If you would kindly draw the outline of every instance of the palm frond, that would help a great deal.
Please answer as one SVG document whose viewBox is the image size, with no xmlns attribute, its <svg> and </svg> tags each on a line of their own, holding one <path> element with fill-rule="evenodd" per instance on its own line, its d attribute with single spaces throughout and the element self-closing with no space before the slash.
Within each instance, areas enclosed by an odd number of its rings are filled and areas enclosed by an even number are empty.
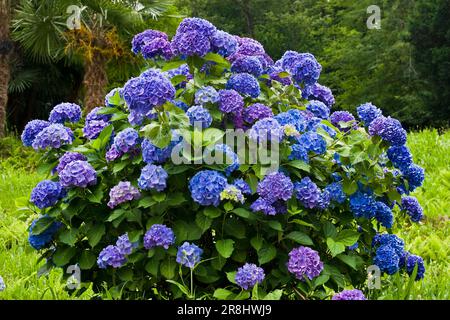
<svg viewBox="0 0 450 320">
<path fill-rule="evenodd" d="M 24 68 L 20 68 L 13 71 L 10 80 L 8 84 L 8 94 L 14 94 L 21 93 L 25 91 L 30 88 L 33 84 L 38 82 L 40 73 L 39 69 L 35 68 L 28 69 Z"/>
</svg>

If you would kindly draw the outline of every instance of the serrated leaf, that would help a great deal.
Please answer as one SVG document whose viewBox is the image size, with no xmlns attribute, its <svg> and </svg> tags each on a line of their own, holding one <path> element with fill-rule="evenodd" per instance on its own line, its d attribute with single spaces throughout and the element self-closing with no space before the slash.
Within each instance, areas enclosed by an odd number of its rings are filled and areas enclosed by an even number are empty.
<svg viewBox="0 0 450 320">
<path fill-rule="evenodd" d="M 215 245 L 216 248 L 220 255 L 225 258 L 229 258 L 232 254 L 234 250 L 234 247 L 235 241 L 230 239 L 227 239 L 223 240 L 218 240 Z"/>
<path fill-rule="evenodd" d="M 250 241 L 251 246 L 257 251 L 258 251 L 262 248 L 263 244 L 263 238 L 259 237 L 253 237 Z"/>
<path fill-rule="evenodd" d="M 334 239 L 337 242 L 341 243 L 346 246 L 351 246 L 355 244 L 358 240 L 360 235 L 360 233 L 356 231 L 350 230 L 346 229 L 348 230 L 344 230 L 340 231 Z"/>
<path fill-rule="evenodd" d="M 281 231 L 282 233 L 283 229 L 283 228 L 280 222 L 272 220 L 273 221 L 269 221 L 267 224 L 269 227 L 277 231 Z"/>
<path fill-rule="evenodd" d="M 290 239 L 300 244 L 307 245 L 313 245 L 313 241 L 312 240 L 308 235 L 302 232 L 298 231 L 293 231 L 286 236 L 286 238 Z"/>
<path fill-rule="evenodd" d="M 258 260 L 260 265 L 267 263 L 271 261 L 276 257 L 277 253 L 277 252 L 276 248 L 272 245 L 268 245 L 266 246 L 261 248 L 258 252 Z"/>
<path fill-rule="evenodd" d="M 59 238 L 61 242 L 66 244 L 70 246 L 73 246 L 77 240 L 78 233 L 78 229 L 76 228 L 70 228 L 72 229 L 67 229 L 63 231 L 59 234 Z"/>
<path fill-rule="evenodd" d="M 327 238 L 327 241 L 326 241 L 328 249 L 329 249 L 332 256 L 334 257 L 341 253 L 345 251 L 345 245 L 341 243 L 337 242 L 336 242 L 331 238 Z"/>
<path fill-rule="evenodd" d="M 196 217 L 195 221 L 197 225 L 202 231 L 202 233 L 203 233 L 211 227 L 212 221 L 213 220 L 205 216 L 202 212 L 198 212 L 196 216 Z"/>
</svg>

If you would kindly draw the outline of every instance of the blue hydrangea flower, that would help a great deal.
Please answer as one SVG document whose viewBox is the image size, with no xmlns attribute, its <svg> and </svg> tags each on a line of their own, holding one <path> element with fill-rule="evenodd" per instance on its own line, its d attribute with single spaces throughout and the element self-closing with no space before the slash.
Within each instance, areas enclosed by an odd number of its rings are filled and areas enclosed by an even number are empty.
<svg viewBox="0 0 450 320">
<path fill-rule="evenodd" d="M 395 274 L 399 270 L 399 266 L 400 258 L 394 249 L 390 246 L 380 246 L 377 250 L 374 260 L 374 264 L 378 266 L 382 272 L 385 272 L 390 275 Z"/>
<path fill-rule="evenodd" d="M 344 290 L 340 292 L 333 295 L 332 300 L 367 300 L 362 291 L 361 291 L 357 289 L 352 289 L 354 290 Z"/>
<path fill-rule="evenodd" d="M 422 258 L 421 257 L 416 255 L 408 254 L 406 258 L 406 269 L 408 274 L 412 276 L 415 267 L 417 264 L 417 273 L 415 281 L 416 280 L 417 281 L 424 278 L 425 268 L 424 262 Z"/>
<path fill-rule="evenodd" d="M 216 153 L 218 152 L 223 154 L 224 158 L 220 159 L 223 163 L 228 165 L 225 170 L 226 175 L 228 176 L 233 172 L 238 169 L 239 169 L 240 165 L 238 156 L 228 145 L 224 144 L 217 144 L 219 145 L 215 145 L 214 149 Z"/>
<path fill-rule="evenodd" d="M 301 281 L 305 281 L 305 276 L 310 280 L 316 277 L 322 272 L 323 268 L 323 263 L 320 259 L 318 252 L 308 247 L 301 246 L 293 249 L 289 254 L 289 260 L 287 266 L 289 272 L 294 274 L 297 279 Z"/>
<path fill-rule="evenodd" d="M 370 194 L 359 191 L 350 196 L 350 208 L 355 217 L 359 218 L 363 217 L 369 219 L 374 218 L 376 214 L 378 208 L 377 203 Z"/>
<path fill-rule="evenodd" d="M 113 144 L 106 153 L 105 156 L 107 162 L 110 162 L 115 160 L 119 158 L 123 155 L 123 153 L 117 149 L 117 147 Z"/>
<path fill-rule="evenodd" d="M 90 111 L 86 117 L 86 123 L 91 121 L 96 120 L 98 121 L 101 120 L 105 122 L 109 122 L 112 116 L 111 114 L 100 114 L 99 112 L 107 108 L 97 107 Z"/>
<path fill-rule="evenodd" d="M 404 251 L 404 241 L 400 238 L 397 236 L 393 234 L 378 234 L 373 238 L 372 243 L 372 247 L 377 247 L 388 246 L 392 248 L 398 256 L 402 255 Z"/>
<path fill-rule="evenodd" d="M 335 104 L 335 99 L 330 88 L 316 83 L 314 85 L 306 87 L 303 91 L 302 93 L 304 98 L 307 99 L 312 99 L 317 100 L 322 102 L 330 108 Z"/>
<path fill-rule="evenodd" d="M 44 150 L 48 148 L 52 148 L 57 149 L 64 145 L 71 144 L 73 141 L 74 137 L 73 133 L 71 129 L 60 124 L 51 124 L 39 132 L 36 136 L 31 146 L 36 150 L 40 150 L 38 149 Z"/>
<path fill-rule="evenodd" d="M 298 143 L 304 147 L 308 152 L 313 152 L 317 154 L 324 154 L 326 151 L 327 146 L 326 142 L 324 138 L 318 134 L 314 132 L 306 132 L 298 138 Z"/>
<path fill-rule="evenodd" d="M 409 167 L 413 162 L 412 155 L 410 152 L 409 148 L 404 145 L 402 146 L 392 146 L 387 150 L 387 154 L 389 159 L 395 167 L 401 169 L 405 169 Z"/>
<path fill-rule="evenodd" d="M 115 137 L 113 142 L 119 152 L 126 153 L 130 152 L 135 151 L 137 145 L 138 146 L 140 142 L 140 141 L 138 132 L 132 128 L 127 128 L 119 132 Z"/>
<path fill-rule="evenodd" d="M 242 289 L 247 290 L 254 287 L 257 284 L 261 284 L 265 277 L 264 270 L 254 264 L 247 263 L 238 269 L 235 276 L 235 281 Z"/>
<path fill-rule="evenodd" d="M 181 109 L 186 112 L 188 110 L 189 106 L 184 102 L 180 100 L 172 100 L 171 103 L 172 103 L 177 107 Z"/>
<path fill-rule="evenodd" d="M 144 139 L 141 144 L 142 150 L 143 161 L 148 164 L 162 164 L 166 162 L 170 158 L 172 150 L 175 144 L 174 140 L 169 146 L 161 149 L 157 147 L 151 143 L 149 139 Z"/>
<path fill-rule="evenodd" d="M 377 202 L 376 203 L 377 209 L 375 217 L 378 222 L 383 226 L 389 229 L 392 228 L 393 224 L 393 214 L 390 207 L 385 204 L 385 203 L 379 201 Z"/>
<path fill-rule="evenodd" d="M 331 201 L 331 195 L 329 192 L 325 191 L 324 191 L 322 192 L 321 192 L 317 206 L 318 209 L 323 210 L 327 209 L 330 205 Z"/>
<path fill-rule="evenodd" d="M 159 192 L 163 191 L 166 188 L 167 184 L 168 175 L 166 171 L 160 166 L 149 164 L 142 169 L 141 174 L 138 180 L 138 185 L 140 189 L 147 190 L 155 190 Z"/>
<path fill-rule="evenodd" d="M 325 187 L 325 191 L 329 192 L 331 196 L 332 201 L 334 201 L 340 204 L 344 203 L 346 201 L 347 197 L 347 196 L 343 190 L 342 182 L 338 181 L 340 182 L 334 182 Z"/>
<path fill-rule="evenodd" d="M 128 235 L 129 234 L 124 234 L 120 236 L 119 237 L 116 243 L 116 246 L 120 251 L 123 255 L 130 255 L 135 247 L 136 247 L 136 245 L 130 242 Z"/>
<path fill-rule="evenodd" d="M 61 228 L 62 224 L 59 222 L 54 222 L 45 230 L 41 233 L 37 235 L 33 234 L 33 230 L 37 223 L 41 218 L 40 219 L 34 220 L 31 225 L 29 229 L 29 235 L 28 239 L 29 243 L 34 249 L 39 250 L 48 247 L 53 239 L 55 233 Z M 47 216 L 43 216 L 42 218 L 43 218 Z"/>
<path fill-rule="evenodd" d="M 64 168 L 59 174 L 60 182 L 62 187 L 66 188 L 71 187 L 76 187 L 85 188 L 88 186 L 95 185 L 97 182 L 97 174 L 94 168 L 86 161 L 77 160 L 71 162 L 67 164 Z"/>
<path fill-rule="evenodd" d="M 127 261 L 126 257 L 117 246 L 109 245 L 101 251 L 99 255 L 97 260 L 97 264 L 101 269 L 105 269 L 109 266 L 113 267 L 114 268 L 119 268 L 124 265 Z"/>
<path fill-rule="evenodd" d="M 397 120 L 390 117 L 379 116 L 370 123 L 369 130 L 369 134 L 373 136 L 377 135 L 392 145 L 396 146 L 400 146 L 406 144 L 407 135 L 406 131 L 402 127 L 401 123 Z"/>
<path fill-rule="evenodd" d="M 257 121 L 248 132 L 248 135 L 251 140 L 261 143 L 267 141 L 275 141 L 280 142 L 282 139 L 284 134 L 284 130 L 277 120 L 272 118 L 266 118 Z"/>
<path fill-rule="evenodd" d="M 195 18 L 185 18 L 180 24 L 172 41 L 172 48 L 176 54 L 184 56 L 202 56 L 211 51 L 211 40 L 216 32 L 216 28 L 209 22 L 203 19 Z"/>
<path fill-rule="evenodd" d="M 417 188 L 422 186 L 425 178 L 425 173 L 423 168 L 415 164 L 413 164 L 408 167 L 403 169 L 402 173 L 404 177 L 408 182 L 409 187 L 409 191 L 413 191 Z"/>
<path fill-rule="evenodd" d="M 195 265 L 199 263 L 201 259 L 201 255 L 203 254 L 203 250 L 196 245 L 195 244 L 191 244 L 187 242 L 184 242 L 178 249 L 176 260 L 176 262 L 192 269 L 196 266 Z"/>
<path fill-rule="evenodd" d="M 304 132 L 306 129 L 308 120 L 307 119 L 301 111 L 296 109 L 291 109 L 286 112 L 280 113 L 279 114 L 275 116 L 275 118 L 279 123 L 279 124 L 283 126 L 290 125 L 294 126 L 297 131 L 300 132 Z"/>
<path fill-rule="evenodd" d="M 418 201 L 415 197 L 407 196 L 402 198 L 401 202 L 401 206 L 402 210 L 405 210 L 406 212 L 410 217 L 413 222 L 418 222 L 422 220 L 424 216 L 423 214 L 423 210 Z"/>
<path fill-rule="evenodd" d="M 330 115 L 330 108 L 323 103 L 323 102 L 316 100 L 312 100 L 307 104 L 306 109 L 311 112 L 317 117 L 323 119 L 328 119 Z"/>
<path fill-rule="evenodd" d="M 263 67 L 261 62 L 257 57 L 251 56 L 241 56 L 234 61 L 231 66 L 231 71 L 234 73 L 245 73 L 250 74 L 256 77 L 259 77 L 263 72 Z"/>
<path fill-rule="evenodd" d="M 248 73 L 238 73 L 232 75 L 229 79 L 226 86 L 227 89 L 232 89 L 236 91 L 245 96 L 249 96 L 253 98 L 257 98 L 260 94 L 260 86 L 256 78 L 252 75 Z"/>
<path fill-rule="evenodd" d="M 82 115 L 82 111 L 80 106 L 76 104 L 70 103 L 62 103 L 55 106 L 50 113 L 49 118 L 50 123 L 56 123 L 63 124 L 66 122 L 76 123 L 76 122 L 80 121 Z"/>
<path fill-rule="evenodd" d="M 346 132 L 347 132 L 353 128 L 353 130 L 356 126 L 355 122 L 349 127 L 345 127 L 345 128 L 340 124 L 341 122 L 345 123 L 354 122 L 355 120 L 354 116 L 350 113 L 346 111 L 336 111 L 331 114 L 330 119 L 331 123 L 341 131 Z"/>
<path fill-rule="evenodd" d="M 65 191 L 61 186 L 59 182 L 56 182 L 48 180 L 45 180 L 38 183 L 36 187 L 31 191 L 31 197 L 30 201 L 34 204 L 40 209 L 42 209 L 54 206 L 59 200 L 65 196 Z"/>
<path fill-rule="evenodd" d="M 242 179 L 236 179 L 233 183 L 233 185 L 239 189 L 242 193 L 243 194 L 249 195 L 252 194 L 252 191 L 250 187 L 247 182 L 246 182 Z"/>
<path fill-rule="evenodd" d="M 233 90 L 220 90 L 219 93 L 219 110 L 224 113 L 231 114 L 240 114 L 242 111 L 244 106 L 244 102 L 243 98 L 237 91 Z"/>
<path fill-rule="evenodd" d="M 211 86 L 205 86 L 196 91 L 195 96 L 195 104 L 199 105 L 203 105 L 207 103 L 217 103 L 219 100 L 219 95 L 215 88 Z"/>
<path fill-rule="evenodd" d="M 24 146 L 28 147 L 32 146 L 33 142 L 36 137 L 40 132 L 51 124 L 50 122 L 42 120 L 33 120 L 29 122 L 28 122 L 23 131 L 21 137 L 22 142 Z"/>
<path fill-rule="evenodd" d="M 103 129 L 107 127 L 110 123 L 102 120 L 93 120 L 86 122 L 84 127 L 83 128 L 83 136 L 91 140 L 98 138 L 98 137 L 103 130 Z"/>
<path fill-rule="evenodd" d="M 365 103 L 357 108 L 357 114 L 359 118 L 364 124 L 365 126 L 369 126 L 370 125 L 372 121 L 381 116 L 382 116 L 382 111 L 371 103 Z"/>
<path fill-rule="evenodd" d="M 233 54 L 237 51 L 238 47 L 238 42 L 235 37 L 226 32 L 225 32 L 221 30 L 217 30 L 212 37 L 211 40 L 212 51 L 217 53 L 222 56 L 227 57 Z"/>
<path fill-rule="evenodd" d="M 298 83 L 304 84 L 306 86 L 311 86 L 315 84 L 319 79 L 322 68 L 313 55 L 309 53 L 298 53 L 294 51 L 287 51 L 281 59 L 283 68 L 291 73 L 295 81 Z"/>
<path fill-rule="evenodd" d="M 266 215 L 270 215 L 273 216 L 282 212 L 277 212 L 276 208 L 268 201 L 260 197 L 255 201 L 254 201 L 250 207 L 251 208 L 253 212 L 262 212 Z"/>
<path fill-rule="evenodd" d="M 169 246 L 175 244 L 175 236 L 173 230 L 164 225 L 160 224 L 155 224 L 144 234 L 144 247 L 147 249 L 151 249 L 160 246 L 167 250 Z"/>
<path fill-rule="evenodd" d="M 294 182 L 294 191 L 297 199 L 307 208 L 312 209 L 317 207 L 319 203 L 321 196 L 321 191 L 315 183 L 308 177 L 304 177 L 300 182 Z"/>
<path fill-rule="evenodd" d="M 196 105 L 198 106 L 193 106 L 188 109 L 186 113 L 189 119 L 192 126 L 198 126 L 204 129 L 209 127 L 212 123 L 213 119 L 208 110 L 200 105 Z"/>
<path fill-rule="evenodd" d="M 226 188 L 228 184 L 226 179 L 223 175 L 216 171 L 210 170 L 205 170 L 197 173 L 189 182 L 189 189 L 191 193 L 193 200 L 199 204 L 204 206 L 208 206 L 212 205 L 217 207 L 220 202 L 220 193 Z"/>
<path fill-rule="evenodd" d="M 134 200 L 140 198 L 140 194 L 139 190 L 132 185 L 129 181 L 122 181 L 112 188 L 109 193 L 110 199 L 107 205 L 112 209 L 113 208 L 122 203 Z"/>
<path fill-rule="evenodd" d="M 87 157 L 79 153 L 73 152 L 66 152 L 59 160 L 58 166 L 56 168 L 56 172 L 57 170 L 58 174 L 62 172 L 62 171 L 67 165 L 68 164 L 74 161 L 80 160 L 81 161 L 87 161 Z"/>
<path fill-rule="evenodd" d="M 153 59 L 158 57 L 162 57 L 166 60 L 170 60 L 174 55 L 171 44 L 167 38 L 161 38 L 156 38 L 152 40 L 146 42 L 141 51 L 142 55 L 145 59 Z"/>
<path fill-rule="evenodd" d="M 260 103 L 256 103 L 251 105 L 244 109 L 243 116 L 244 121 L 249 124 L 251 125 L 255 123 L 257 121 L 265 118 L 269 118 L 273 117 L 273 114 L 272 109 L 267 106 Z"/>
<path fill-rule="evenodd" d="M 303 145 L 299 144 L 293 144 L 291 147 L 291 152 L 288 158 L 288 160 L 301 160 L 305 162 L 305 163 L 309 163 L 309 160 L 308 151 Z"/>
</svg>

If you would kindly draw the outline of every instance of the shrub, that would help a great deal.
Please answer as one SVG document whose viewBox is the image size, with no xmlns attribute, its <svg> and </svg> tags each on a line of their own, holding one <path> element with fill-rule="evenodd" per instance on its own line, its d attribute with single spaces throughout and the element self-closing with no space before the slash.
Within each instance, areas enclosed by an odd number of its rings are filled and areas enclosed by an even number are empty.
<svg viewBox="0 0 450 320">
<path fill-rule="evenodd" d="M 313 55 L 289 51 L 275 64 L 256 40 L 229 36 L 204 20 L 189 17 L 181 23 L 168 54 L 167 37 L 150 30 L 136 36 L 135 43 L 152 43 L 152 55 L 145 51 L 150 68 L 107 95 L 104 107 L 97 108 L 80 122 L 75 105 L 62 104 L 54 114 L 72 116 L 50 117 L 39 133 L 33 125 L 25 129 L 26 144 L 42 150 L 41 169 L 49 173 L 48 181 L 38 187 L 39 201 L 31 205 L 42 207 L 42 217 L 33 223 L 29 236 L 39 246 L 49 268 L 77 264 L 82 270 L 82 283 L 92 283 L 95 291 L 106 289 L 112 296 L 126 298 L 192 298 L 245 299 L 251 297 L 273 299 L 325 299 L 349 287 L 363 289 L 367 266 L 376 263 L 385 274 L 408 273 L 419 279 L 424 273 L 423 260 L 405 251 L 403 241 L 391 233 L 410 219 L 416 222 L 422 218 L 420 205 L 408 194 L 423 183 L 424 170 L 412 163 L 408 148 L 404 148 L 406 133 L 398 121 L 382 115 L 378 108 L 369 103 L 358 108 L 359 121 L 349 112 L 331 112 L 328 101 L 332 101 L 331 91 L 317 83 L 321 69 Z M 245 134 L 238 145 L 223 140 L 228 128 Z M 360 290 L 335 295 L 335 299 L 365 299 Z M 258 161 L 250 161 L 253 145 L 258 147 Z M 233 73 L 250 70 L 257 65 L 257 73 Z M 266 162 L 259 151 L 266 151 L 270 161 Z M 326 93 L 327 99 L 320 99 L 320 92 Z M 153 41 L 155 35 L 166 41 Z M 143 49 L 135 45 L 137 55 Z"/>
</svg>

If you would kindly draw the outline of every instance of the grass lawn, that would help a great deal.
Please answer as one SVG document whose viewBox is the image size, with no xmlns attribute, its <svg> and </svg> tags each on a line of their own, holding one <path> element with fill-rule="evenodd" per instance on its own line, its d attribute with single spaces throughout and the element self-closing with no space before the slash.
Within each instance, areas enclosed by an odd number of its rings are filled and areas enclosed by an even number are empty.
<svg viewBox="0 0 450 320">
<path fill-rule="evenodd" d="M 427 218 L 420 224 L 406 224 L 397 232 L 405 241 L 407 250 L 424 258 L 427 268 L 424 280 L 415 283 L 406 299 L 449 299 L 450 275 L 449 253 L 450 241 L 450 131 L 440 136 L 436 131 L 427 130 L 422 132 L 413 133 L 409 135 L 408 145 L 413 153 L 415 162 L 426 169 L 426 179 L 423 187 L 417 190 L 413 195 L 417 197 L 424 209 Z M 0 299 L 71 299 L 70 295 L 64 289 L 65 285 L 60 281 L 62 274 L 62 270 L 53 270 L 50 275 L 38 278 L 37 273 L 40 264 L 37 253 L 27 244 L 27 228 L 37 214 L 31 216 L 29 211 L 20 210 L 27 199 L 33 187 L 44 178 L 33 170 L 25 169 L 7 159 L 0 162 L 0 274 L 3 278 L 7 287 L 5 291 L 0 292 Z M 383 279 L 382 284 L 382 291 L 375 296 L 386 299 L 396 299 L 402 297 L 397 285 L 390 281 Z M 92 292 L 87 291 L 80 298 L 92 298 Z M 401 280 L 406 287 L 406 280 Z"/>
</svg>

